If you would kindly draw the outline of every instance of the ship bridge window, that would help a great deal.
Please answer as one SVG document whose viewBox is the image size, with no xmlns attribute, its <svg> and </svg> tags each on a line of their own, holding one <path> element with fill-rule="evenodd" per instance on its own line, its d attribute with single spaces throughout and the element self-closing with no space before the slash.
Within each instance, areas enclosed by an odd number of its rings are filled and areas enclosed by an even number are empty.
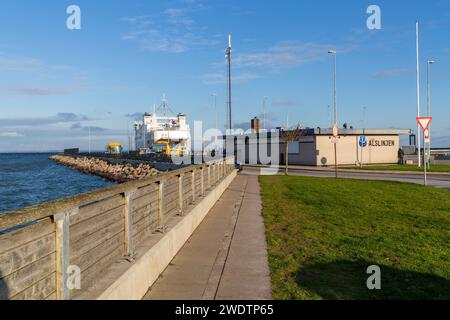
<svg viewBox="0 0 450 320">
<path fill-rule="evenodd" d="M 158 153 L 162 153 L 166 151 L 166 146 L 164 145 L 154 145 L 152 149 L 153 149 L 153 151 Z"/>
</svg>

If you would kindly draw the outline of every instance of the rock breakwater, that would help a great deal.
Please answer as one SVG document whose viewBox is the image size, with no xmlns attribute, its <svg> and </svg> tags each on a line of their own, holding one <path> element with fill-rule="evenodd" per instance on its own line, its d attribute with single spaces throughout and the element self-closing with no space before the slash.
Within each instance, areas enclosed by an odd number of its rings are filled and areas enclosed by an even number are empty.
<svg viewBox="0 0 450 320">
<path fill-rule="evenodd" d="M 56 155 L 49 158 L 59 164 L 63 165 L 87 174 L 93 174 L 109 180 L 121 183 L 145 178 L 157 175 L 159 171 L 148 164 L 131 165 L 129 163 L 113 164 L 101 159 L 90 157 L 76 157 Z"/>
</svg>

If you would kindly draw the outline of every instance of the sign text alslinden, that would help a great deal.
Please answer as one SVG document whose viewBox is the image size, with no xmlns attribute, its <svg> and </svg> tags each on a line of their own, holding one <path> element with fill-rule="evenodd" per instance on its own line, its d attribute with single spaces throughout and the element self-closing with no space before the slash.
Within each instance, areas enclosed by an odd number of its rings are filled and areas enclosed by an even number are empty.
<svg viewBox="0 0 450 320">
<path fill-rule="evenodd" d="M 395 145 L 395 141 L 393 140 L 379 140 L 371 139 L 369 142 L 369 146 L 372 147 L 394 147 Z"/>
</svg>

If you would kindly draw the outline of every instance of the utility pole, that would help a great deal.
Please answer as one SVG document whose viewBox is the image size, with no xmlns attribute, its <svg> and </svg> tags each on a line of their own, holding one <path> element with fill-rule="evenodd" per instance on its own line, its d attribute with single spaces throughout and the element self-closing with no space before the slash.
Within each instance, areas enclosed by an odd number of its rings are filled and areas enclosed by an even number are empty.
<svg viewBox="0 0 450 320">
<path fill-rule="evenodd" d="M 337 60 L 336 55 L 337 57 L 337 52 L 334 50 L 329 50 L 328 53 L 333 55 L 334 61 L 334 117 L 333 134 L 335 141 L 333 141 L 334 146 L 335 164 L 335 174 L 336 180 L 338 177 L 338 170 L 337 151 L 338 132 L 334 131 L 338 131 L 338 127 L 337 108 Z"/>
<path fill-rule="evenodd" d="M 365 136 L 366 126 L 366 107 L 363 107 L 363 117 L 362 122 L 363 136 Z M 360 167 L 364 166 L 363 165 L 363 154 L 364 148 L 361 144 L 360 147 Z"/>
<path fill-rule="evenodd" d="M 215 92 L 214 94 L 212 94 L 213 99 L 214 97 L 214 102 L 215 118 L 215 129 L 219 130 L 218 123 L 218 118 L 217 101 L 217 95 Z"/>
<path fill-rule="evenodd" d="M 419 117 L 421 116 L 420 111 L 420 72 L 419 51 L 419 23 L 417 20 L 416 25 L 416 78 L 417 84 L 416 82 L 417 88 L 417 116 Z M 420 136 L 421 130 L 420 125 L 418 125 L 417 129 L 418 151 L 418 166 L 421 167 L 421 134 Z"/>
<path fill-rule="evenodd" d="M 263 125 L 264 129 L 267 129 L 267 125 L 266 110 L 266 102 L 268 98 L 269 97 L 264 97 L 263 100 Z"/>
<path fill-rule="evenodd" d="M 427 63 L 427 116 L 431 118 L 431 104 L 430 75 L 430 65 L 434 63 L 434 61 L 432 60 L 428 60 Z M 431 137 L 430 131 L 431 129 L 429 127 L 429 136 L 428 138 L 430 141 L 428 141 L 428 150 L 427 161 L 426 165 L 428 165 L 428 168 L 430 168 L 431 147 Z"/>
<path fill-rule="evenodd" d="M 366 129 L 366 113 L 367 107 L 363 107 L 363 129 Z"/>
<path fill-rule="evenodd" d="M 330 50 L 328 53 L 333 55 L 334 61 L 334 125 L 338 125 L 337 106 L 337 56 L 337 52 L 334 50 Z"/>
<path fill-rule="evenodd" d="M 331 120 L 331 118 L 330 105 L 328 105 L 327 108 L 327 126 L 330 124 Z"/>
<path fill-rule="evenodd" d="M 226 59 L 228 66 L 228 100 L 227 121 L 227 126 L 231 134 L 232 126 L 232 86 L 231 69 L 232 49 L 232 38 L 231 34 L 229 34 L 228 43 L 228 47 L 226 50 Z"/>
</svg>

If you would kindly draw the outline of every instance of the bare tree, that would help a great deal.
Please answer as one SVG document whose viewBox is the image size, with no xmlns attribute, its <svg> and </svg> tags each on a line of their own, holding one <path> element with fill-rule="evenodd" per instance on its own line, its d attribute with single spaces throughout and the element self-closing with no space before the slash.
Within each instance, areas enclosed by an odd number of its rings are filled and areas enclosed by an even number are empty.
<svg viewBox="0 0 450 320">
<path fill-rule="evenodd" d="M 292 129 L 286 129 L 288 130 L 282 132 L 281 136 L 283 141 L 285 145 L 285 175 L 289 175 L 289 144 L 293 142 L 298 141 L 301 137 L 305 135 L 305 130 L 302 129 L 300 125 L 298 125 Z"/>
</svg>

